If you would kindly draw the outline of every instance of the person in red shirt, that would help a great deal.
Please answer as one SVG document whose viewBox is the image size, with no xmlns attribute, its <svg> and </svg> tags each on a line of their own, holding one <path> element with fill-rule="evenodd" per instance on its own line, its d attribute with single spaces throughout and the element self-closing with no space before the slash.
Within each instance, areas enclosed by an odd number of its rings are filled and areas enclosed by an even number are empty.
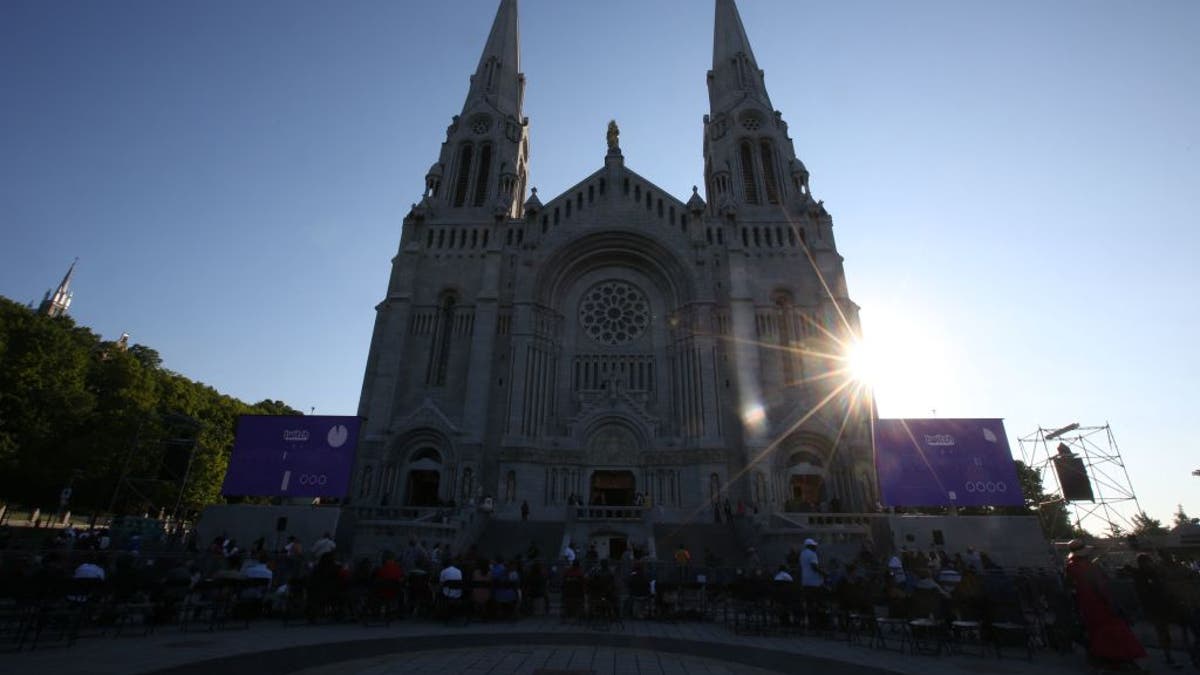
<svg viewBox="0 0 1200 675">
<path fill-rule="evenodd" d="M 383 562 L 376 572 L 375 577 L 380 580 L 403 582 L 405 578 L 405 571 L 397 562 L 394 554 L 389 551 L 384 553 Z"/>
<path fill-rule="evenodd" d="M 384 554 L 382 564 L 375 573 L 375 579 L 382 582 L 387 582 L 377 589 L 380 598 L 387 601 L 394 601 L 405 579 L 405 571 L 397 562 L 394 554 L 389 551 Z"/>
</svg>

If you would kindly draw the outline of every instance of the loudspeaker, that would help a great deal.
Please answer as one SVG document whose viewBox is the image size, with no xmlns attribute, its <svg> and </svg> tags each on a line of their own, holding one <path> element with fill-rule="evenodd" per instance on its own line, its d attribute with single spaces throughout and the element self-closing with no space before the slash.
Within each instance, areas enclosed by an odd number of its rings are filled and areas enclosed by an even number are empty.
<svg viewBox="0 0 1200 675">
<path fill-rule="evenodd" d="M 284 532 L 287 530 L 287 526 L 288 518 L 285 516 L 281 516 L 277 518 L 276 527 L 276 532 Z"/>
<path fill-rule="evenodd" d="M 192 455 L 193 447 L 190 443 L 186 444 L 169 443 L 164 446 L 158 479 L 173 482 L 180 482 L 186 474 Z"/>
<path fill-rule="evenodd" d="M 1066 444 L 1060 444 L 1057 449 L 1059 454 L 1053 458 L 1054 468 L 1061 487 L 1064 499 L 1068 501 L 1094 501 L 1094 495 L 1082 458 L 1072 454 Z"/>
</svg>

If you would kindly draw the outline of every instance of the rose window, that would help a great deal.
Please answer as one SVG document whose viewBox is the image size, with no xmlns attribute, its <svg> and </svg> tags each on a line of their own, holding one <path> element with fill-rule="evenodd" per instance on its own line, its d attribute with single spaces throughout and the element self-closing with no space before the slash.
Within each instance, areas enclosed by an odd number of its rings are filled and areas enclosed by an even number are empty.
<svg viewBox="0 0 1200 675">
<path fill-rule="evenodd" d="M 642 335 L 649 323 L 649 305 L 643 293 L 633 285 L 622 281 L 613 280 L 596 284 L 585 293 L 580 303 L 579 318 L 585 331 L 593 340 L 610 345 L 620 345 L 636 339 Z"/>
<path fill-rule="evenodd" d="M 471 128 L 473 132 L 478 135 L 485 134 L 490 128 L 491 122 L 489 118 L 485 116 L 478 116 L 472 121 Z"/>
</svg>

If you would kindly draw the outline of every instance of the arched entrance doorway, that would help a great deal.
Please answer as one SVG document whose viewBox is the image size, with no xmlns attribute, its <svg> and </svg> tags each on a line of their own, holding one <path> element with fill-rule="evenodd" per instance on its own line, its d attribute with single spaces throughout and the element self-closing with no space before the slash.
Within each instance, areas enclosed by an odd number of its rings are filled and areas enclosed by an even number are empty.
<svg viewBox="0 0 1200 675">
<path fill-rule="evenodd" d="M 590 503 L 595 505 L 616 506 L 629 506 L 634 504 L 635 488 L 635 479 L 632 471 L 596 470 L 592 475 L 591 482 Z"/>
<path fill-rule="evenodd" d="M 418 507 L 436 506 L 439 504 L 442 467 L 441 455 L 434 448 L 421 448 L 414 452 L 409 462 L 409 468 L 406 486 L 406 505 Z"/>
<path fill-rule="evenodd" d="M 816 511 L 823 500 L 825 473 L 822 460 L 813 452 L 802 451 L 794 453 L 789 457 L 787 473 L 788 477 L 788 500 L 793 508 L 804 511 Z"/>
</svg>

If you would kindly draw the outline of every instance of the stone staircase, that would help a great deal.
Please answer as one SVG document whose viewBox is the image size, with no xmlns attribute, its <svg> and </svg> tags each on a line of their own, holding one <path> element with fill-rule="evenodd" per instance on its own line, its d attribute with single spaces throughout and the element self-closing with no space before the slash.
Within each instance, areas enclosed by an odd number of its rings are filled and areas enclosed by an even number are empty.
<svg viewBox="0 0 1200 675">
<path fill-rule="evenodd" d="M 660 561 L 671 561 L 681 542 L 690 552 L 694 564 L 703 564 L 706 548 L 719 559 L 721 566 L 737 567 L 746 563 L 746 549 L 732 524 L 724 523 L 656 523 L 653 528 Z"/>
<path fill-rule="evenodd" d="M 560 521 L 519 521 L 492 519 L 485 526 L 474 544 L 479 555 L 490 558 L 499 555 L 507 559 L 517 556 L 525 557 L 531 544 L 535 545 L 539 551 L 539 558 L 543 560 L 553 560 L 560 556 L 563 543 L 564 523 Z"/>
</svg>

